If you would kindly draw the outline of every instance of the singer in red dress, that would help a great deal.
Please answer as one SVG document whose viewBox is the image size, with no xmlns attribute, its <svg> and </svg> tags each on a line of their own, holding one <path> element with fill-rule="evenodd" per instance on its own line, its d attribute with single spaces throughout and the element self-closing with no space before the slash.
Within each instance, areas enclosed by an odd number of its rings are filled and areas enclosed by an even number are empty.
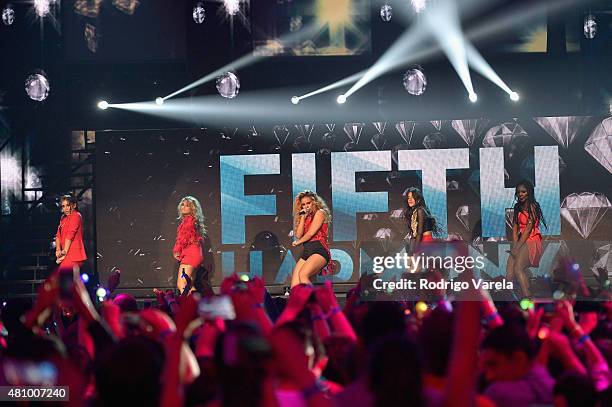
<svg viewBox="0 0 612 407">
<path fill-rule="evenodd" d="M 187 196 L 180 201 L 178 207 L 178 218 L 180 221 L 177 231 L 177 235 L 175 244 L 173 248 L 173 256 L 179 263 L 177 282 L 177 287 L 182 294 L 187 284 L 186 280 L 182 275 L 183 271 L 193 282 L 193 271 L 197 269 L 202 263 L 203 259 L 202 246 L 203 238 L 206 232 L 203 214 L 201 206 L 199 202 L 195 197 Z"/>
<path fill-rule="evenodd" d="M 60 265 L 60 268 L 72 268 L 76 266 L 80 267 L 87 258 L 84 247 L 83 240 L 83 232 L 82 217 L 77 207 L 76 199 L 70 195 L 63 195 L 60 200 L 62 214 L 55 238 L 56 252 L 56 263 Z"/>
<path fill-rule="evenodd" d="M 523 297 L 530 298 L 529 282 L 526 273 L 527 267 L 538 267 L 542 253 L 542 235 L 539 228 L 541 222 L 546 228 L 546 223 L 539 203 L 535 200 L 534 191 L 534 185 L 529 181 L 525 180 L 518 183 L 515 190 L 515 198 L 517 202 L 514 206 L 514 212 L 512 225 L 513 239 L 513 243 L 507 265 L 507 279 L 512 282 L 514 278 L 517 278 Z"/>
<path fill-rule="evenodd" d="M 330 274 L 332 264 L 328 241 L 328 229 L 331 218 L 330 210 L 323 199 L 314 192 L 310 191 L 303 191 L 297 195 L 294 205 L 294 236 L 297 240 L 291 244 L 295 247 L 303 244 L 303 254 L 296 264 L 291 276 L 291 288 L 302 283 L 309 284 L 312 276 L 320 272 L 324 275 Z"/>
</svg>

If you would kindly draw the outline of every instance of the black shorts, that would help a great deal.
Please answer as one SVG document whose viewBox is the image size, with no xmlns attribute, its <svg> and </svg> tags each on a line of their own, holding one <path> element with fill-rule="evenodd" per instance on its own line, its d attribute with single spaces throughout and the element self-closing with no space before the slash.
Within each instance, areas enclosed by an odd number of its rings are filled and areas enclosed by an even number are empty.
<svg viewBox="0 0 612 407">
<path fill-rule="evenodd" d="M 312 254 L 318 254 L 322 256 L 326 261 L 326 265 L 329 263 L 330 259 L 329 253 L 327 251 L 319 241 L 318 240 L 307 242 L 303 244 L 303 252 L 300 259 L 307 260 Z"/>
</svg>

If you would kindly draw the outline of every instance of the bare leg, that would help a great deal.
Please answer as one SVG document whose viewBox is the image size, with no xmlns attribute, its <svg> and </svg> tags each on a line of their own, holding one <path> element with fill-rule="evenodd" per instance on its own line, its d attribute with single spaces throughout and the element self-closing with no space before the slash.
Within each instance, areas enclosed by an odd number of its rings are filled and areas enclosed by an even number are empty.
<svg viewBox="0 0 612 407">
<path fill-rule="evenodd" d="M 299 279 L 301 283 L 310 284 L 310 277 L 316 274 L 321 271 L 326 264 L 326 261 L 324 257 L 318 254 L 312 254 L 307 260 L 299 272 Z"/>
<path fill-rule="evenodd" d="M 181 294 L 184 290 L 186 286 L 186 281 L 182 276 L 182 274 L 183 270 L 188 277 L 193 281 L 193 276 L 192 278 L 194 268 L 190 265 L 185 264 L 181 264 L 179 267 L 178 271 L 177 284 L 177 288 Z M 194 290 L 193 286 L 190 291 Z"/>
<path fill-rule="evenodd" d="M 506 274 L 506 279 L 510 281 L 513 281 L 515 277 L 514 269 L 515 261 L 515 257 L 511 255 L 510 254 L 507 261 Z"/>
<path fill-rule="evenodd" d="M 292 273 L 291 280 L 290 288 L 292 288 L 297 285 L 301 283 L 300 282 L 299 274 L 306 261 L 300 258 L 296 264 Z"/>
<path fill-rule="evenodd" d="M 527 245 L 524 245 L 521 249 L 517 257 L 517 259 L 514 265 L 514 273 L 517 277 L 524 298 L 525 297 L 530 297 L 529 282 L 526 274 L 526 270 L 529 266 L 530 262 L 529 257 L 529 253 Z"/>
</svg>

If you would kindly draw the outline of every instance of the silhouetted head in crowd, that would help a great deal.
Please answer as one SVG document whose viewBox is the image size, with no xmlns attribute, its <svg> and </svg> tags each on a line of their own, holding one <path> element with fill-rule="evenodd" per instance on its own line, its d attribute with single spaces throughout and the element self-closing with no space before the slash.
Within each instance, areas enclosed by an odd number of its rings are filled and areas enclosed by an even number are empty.
<svg viewBox="0 0 612 407">
<path fill-rule="evenodd" d="M 134 403 L 134 405 L 153 406 L 158 404 L 161 386 L 161 379 L 164 363 L 164 351 L 162 345 L 152 339 L 142 336 L 129 336 L 114 345 L 106 354 L 102 356 L 95 369 L 96 384 L 98 391 L 98 400 L 101 405 L 124 405 L 128 403 Z"/>
<path fill-rule="evenodd" d="M 119 293 L 121 294 L 116 295 L 114 299 L 113 298 L 113 303 L 119 307 L 122 312 L 138 312 L 138 306 L 136 301 L 134 297 L 128 294 L 124 293 Z"/>
<path fill-rule="evenodd" d="M 325 378 L 339 384 L 345 385 L 356 378 L 355 353 L 355 347 L 353 342 L 348 338 L 341 336 L 329 336 L 324 341 L 326 355 L 329 359 L 323 374 Z"/>
<path fill-rule="evenodd" d="M 28 311 L 32 307 L 31 301 L 26 299 L 17 298 L 8 300 L 5 306 L 2 307 L 0 317 L 8 333 L 9 341 L 14 338 L 20 336 L 29 332 L 20 321 L 20 317 Z"/>
<path fill-rule="evenodd" d="M 374 302 L 370 303 L 367 313 L 363 319 L 361 328 L 359 333 L 365 347 L 368 348 L 380 338 L 392 335 L 406 335 L 406 325 L 404 320 L 405 316 L 400 304 L 393 302 Z"/>
<path fill-rule="evenodd" d="M 215 364 L 218 370 L 218 378 L 220 383 L 221 401 L 223 406 L 238 406 L 251 405 L 256 406 L 261 404 L 262 396 L 262 384 L 266 377 L 266 364 L 272 355 L 270 346 L 258 327 L 252 324 L 235 322 L 228 325 L 228 329 L 218 337 L 215 349 Z"/>
<path fill-rule="evenodd" d="M 554 403 L 555 407 L 592 407 L 596 406 L 598 397 L 591 380 L 587 377 L 576 372 L 567 372 L 557 379 L 553 392 L 554 396 Z"/>
<path fill-rule="evenodd" d="M 403 335 L 391 335 L 380 340 L 371 346 L 369 354 L 368 379 L 370 389 L 374 396 L 376 406 L 402 406 L 407 407 L 424 405 L 423 388 L 420 358 L 415 344 Z"/>
<path fill-rule="evenodd" d="M 450 357 L 453 332 L 453 314 L 439 307 L 431 312 L 424 320 L 418 334 L 418 343 L 424 358 L 424 370 L 428 373 L 438 376 L 445 376 L 448 363 Z"/>
<path fill-rule="evenodd" d="M 483 342 L 481 358 L 486 380 L 490 382 L 519 380 L 532 368 L 532 361 L 535 355 L 535 348 L 534 343 L 529 337 L 524 327 L 516 324 L 507 324 L 492 330 Z"/>
</svg>

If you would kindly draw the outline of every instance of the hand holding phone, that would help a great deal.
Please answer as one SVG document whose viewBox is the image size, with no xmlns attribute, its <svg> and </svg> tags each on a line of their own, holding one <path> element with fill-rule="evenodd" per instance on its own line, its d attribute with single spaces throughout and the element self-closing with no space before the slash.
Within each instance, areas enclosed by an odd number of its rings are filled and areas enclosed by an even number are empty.
<svg viewBox="0 0 612 407">
<path fill-rule="evenodd" d="M 232 301 L 228 295 L 220 295 L 218 296 L 214 296 L 201 299 L 198 305 L 198 315 L 205 320 L 213 321 L 217 319 L 232 320 L 236 318 L 235 310 Z"/>
</svg>

